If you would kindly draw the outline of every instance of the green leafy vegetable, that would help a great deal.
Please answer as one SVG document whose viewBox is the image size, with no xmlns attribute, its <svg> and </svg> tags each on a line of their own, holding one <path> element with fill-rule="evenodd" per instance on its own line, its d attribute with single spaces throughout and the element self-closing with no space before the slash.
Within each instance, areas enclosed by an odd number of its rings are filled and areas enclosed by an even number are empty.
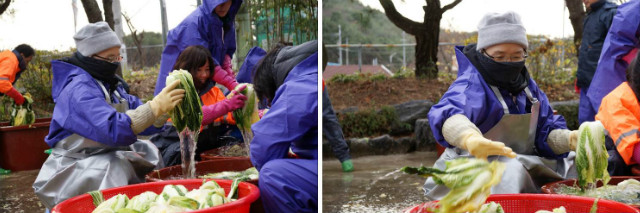
<svg viewBox="0 0 640 213">
<path fill-rule="evenodd" d="M 579 127 L 579 138 L 576 147 L 576 156 L 575 161 L 578 173 L 578 184 L 582 190 L 594 188 L 597 181 L 601 180 L 605 186 L 610 179 L 607 169 L 608 163 L 608 154 L 604 143 L 605 137 L 604 132 L 604 128 L 600 122 L 596 121 L 597 122 L 591 122 L 585 123 Z"/>
<path fill-rule="evenodd" d="M 432 177 L 436 183 L 444 185 L 452 190 L 438 203 L 440 212 L 472 212 L 477 210 L 483 205 L 490 193 L 491 187 L 499 182 L 505 169 L 505 165 L 497 161 L 489 162 L 485 160 L 468 158 L 460 158 L 446 162 L 446 167 L 445 171 L 434 168 L 420 167 L 421 168 L 407 167 L 402 168 L 401 171 L 410 174 L 416 174 L 425 177 Z"/>
<path fill-rule="evenodd" d="M 32 108 L 33 101 L 30 94 L 26 92 L 23 96 L 25 100 L 23 104 L 21 105 L 17 105 L 13 101 L 11 115 L 11 121 L 10 119 L 11 126 L 15 126 L 28 125 L 33 124 L 35 121 L 35 114 Z"/>
<path fill-rule="evenodd" d="M 175 89 L 185 89 L 185 96 L 181 103 L 177 105 L 174 109 L 169 112 L 173 123 L 179 133 L 180 132 L 187 128 L 192 131 L 199 131 L 203 117 L 201 106 L 202 106 L 197 90 L 195 88 L 191 74 L 187 71 L 183 70 L 174 70 L 166 77 L 166 85 L 167 85 L 175 81 L 180 81 L 181 83 Z"/>
<path fill-rule="evenodd" d="M 245 143 L 249 143 L 253 138 L 253 133 L 251 129 L 251 125 L 259 121 L 258 100 L 256 95 L 252 84 L 243 83 L 238 85 L 233 89 L 237 91 L 237 89 L 242 86 L 246 84 L 246 88 L 240 92 L 247 97 L 244 107 L 238 109 L 233 112 L 233 116 L 243 136 Z M 226 98 L 230 98 L 234 95 L 231 92 Z"/>
<path fill-rule="evenodd" d="M 141 212 L 145 212 L 149 209 L 151 205 L 156 199 L 158 195 L 156 193 L 152 192 L 144 192 L 132 198 L 127 205 L 126 208 L 129 209 L 135 210 Z"/>
</svg>

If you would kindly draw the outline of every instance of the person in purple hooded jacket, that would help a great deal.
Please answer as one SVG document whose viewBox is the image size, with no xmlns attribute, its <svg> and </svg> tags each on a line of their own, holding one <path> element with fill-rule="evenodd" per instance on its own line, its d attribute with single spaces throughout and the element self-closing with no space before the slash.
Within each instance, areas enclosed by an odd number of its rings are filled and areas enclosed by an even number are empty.
<svg viewBox="0 0 640 213">
<path fill-rule="evenodd" d="M 604 42 L 598 64 L 594 74 L 586 96 L 589 104 L 583 108 L 591 107 L 587 110 L 584 110 L 590 114 L 585 114 L 581 111 L 582 116 L 593 118 L 598 111 L 602 100 L 605 96 L 626 80 L 626 71 L 631 59 L 635 58 L 637 52 L 640 45 L 640 7 L 640 1 L 630 1 L 618 7 Z"/>
<path fill-rule="evenodd" d="M 158 75 L 154 94 L 158 94 L 164 87 L 166 78 L 171 71 L 179 55 L 186 47 L 194 45 L 200 45 L 206 47 L 211 53 L 216 65 L 214 74 L 211 78 L 217 83 L 221 84 L 230 90 L 234 89 L 238 84 L 235 79 L 231 64 L 231 60 L 236 50 L 236 38 L 234 22 L 237 13 L 242 3 L 242 0 L 204 0 L 198 8 L 188 16 L 177 26 L 169 31 L 166 44 L 161 57 L 160 71 Z"/>
<path fill-rule="evenodd" d="M 144 182 L 144 176 L 153 170 L 164 167 L 163 161 L 157 148 L 149 141 L 138 140 L 137 135 L 148 135 L 159 132 L 169 117 L 167 113 L 171 110 L 183 99 L 185 91 L 181 89 L 174 89 L 179 82 L 171 83 L 150 101 L 145 104 L 137 97 L 127 93 L 115 73 L 122 58 L 119 53 L 121 42 L 105 21 L 89 24 L 81 29 L 74 35 L 77 51 L 71 57 L 52 61 L 51 66 L 53 75 L 52 84 L 52 97 L 55 103 L 49 132 L 44 141 L 52 148 L 52 152 L 43 165 L 33 185 L 35 193 L 46 208 L 51 208 L 69 198 L 92 191 Z"/>
<path fill-rule="evenodd" d="M 447 148 L 435 163 L 434 168 L 445 169 L 445 162 L 455 159 L 472 157 L 503 162 L 506 166 L 501 182 L 491 189 L 491 193 L 538 193 L 541 186 L 550 181 L 561 180 L 576 173 L 569 152 L 575 150 L 578 132 L 568 130 L 564 118 L 554 114 L 547 98 L 530 76 L 525 66 L 528 44 L 526 32 L 519 15 L 514 12 L 488 13 L 481 20 L 478 27 L 478 43 L 456 48 L 456 54 L 459 66 L 458 76 L 437 104 L 430 109 L 428 117 L 433 134 L 438 143 Z M 442 198 L 448 191 L 447 187 L 436 184 L 433 178 L 428 178 L 423 188 L 427 197 L 436 200 Z"/>
</svg>

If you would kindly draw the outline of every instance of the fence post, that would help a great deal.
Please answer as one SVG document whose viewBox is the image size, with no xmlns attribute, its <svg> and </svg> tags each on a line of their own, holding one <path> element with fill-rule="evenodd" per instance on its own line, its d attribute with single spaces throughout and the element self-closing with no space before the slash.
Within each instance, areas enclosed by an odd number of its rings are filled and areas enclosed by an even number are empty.
<svg viewBox="0 0 640 213">
<path fill-rule="evenodd" d="M 339 60 L 339 65 L 342 65 L 342 50 L 341 43 L 342 45 L 341 30 L 341 25 L 339 25 L 338 28 L 339 28 L 338 31 L 338 44 Z"/>
<path fill-rule="evenodd" d="M 161 15 L 162 27 L 163 42 L 163 46 L 166 46 L 167 38 L 168 27 L 166 11 L 166 5 L 164 0 L 160 0 Z"/>
<path fill-rule="evenodd" d="M 362 70 L 362 47 L 361 45 L 358 49 L 358 59 L 359 71 L 361 74 Z"/>
</svg>

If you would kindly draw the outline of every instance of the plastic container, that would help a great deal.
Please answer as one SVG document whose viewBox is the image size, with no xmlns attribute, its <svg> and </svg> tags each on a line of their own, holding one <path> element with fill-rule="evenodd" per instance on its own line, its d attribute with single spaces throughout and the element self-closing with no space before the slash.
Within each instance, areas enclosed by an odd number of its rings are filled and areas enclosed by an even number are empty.
<svg viewBox="0 0 640 213">
<path fill-rule="evenodd" d="M 234 156 L 236 157 L 228 156 L 223 156 L 220 154 L 222 149 L 227 147 L 222 147 L 214 149 L 205 151 L 200 154 L 202 161 L 216 160 L 225 159 L 249 159 L 249 156 Z"/>
<path fill-rule="evenodd" d="M 562 184 L 569 186 L 577 185 L 576 184 L 577 179 L 569 179 L 567 180 L 559 181 L 546 184 L 541 188 L 543 193 L 548 194 L 557 194 L 554 190 Z M 613 176 L 608 183 L 608 185 L 616 185 L 621 182 L 628 179 L 635 179 L 640 181 L 640 176 Z M 601 187 L 603 184 L 599 181 L 596 185 L 597 187 Z M 634 207 L 640 209 L 640 205 L 635 205 L 627 204 Z"/>
<path fill-rule="evenodd" d="M 9 122 L 4 122 L 0 123 L 0 168 L 7 169 L 14 171 L 18 171 L 40 169 L 48 156 L 44 151 L 50 148 L 45 142 L 44 140 L 49 131 L 49 129 L 51 118 L 41 118 L 36 120 L 34 124 L 21 126 L 10 126 Z"/>
<path fill-rule="evenodd" d="M 549 194 L 495 194 L 489 196 L 486 202 L 487 203 L 492 201 L 500 204 L 506 213 L 515 212 L 535 212 L 539 210 L 546 210 L 550 211 L 554 208 L 564 206 L 567 212 L 589 212 L 596 198 L 593 198 L 567 195 Z M 600 199 L 597 205 L 597 212 L 601 213 L 616 212 L 614 213 L 627 212 L 640 212 L 639 210 L 631 206 L 618 202 Z M 437 206 L 437 201 L 436 201 L 426 203 L 417 205 L 404 210 L 403 212 L 407 213 L 430 212 L 426 209 Z"/>
<path fill-rule="evenodd" d="M 203 183 L 202 179 L 190 179 L 186 180 L 178 180 L 158 182 L 137 184 L 101 190 L 106 200 L 118 194 L 125 194 L 130 198 L 146 191 L 152 191 L 158 194 L 161 193 L 164 186 L 169 184 L 178 185 L 178 184 L 183 185 L 189 190 L 199 188 Z M 258 188 L 252 184 L 244 183 L 240 183 L 238 187 L 239 198 L 235 201 L 215 207 L 190 212 L 197 213 L 205 213 L 209 212 L 226 213 L 244 213 L 249 212 L 251 203 L 255 202 L 259 197 L 260 193 Z M 95 209 L 92 198 L 89 194 L 84 194 L 69 199 L 55 206 L 51 212 L 56 213 L 89 213 Z M 226 194 L 228 194 L 232 181 L 228 180 L 215 180 L 219 185 L 225 189 Z"/>
<path fill-rule="evenodd" d="M 226 171 L 243 171 L 249 168 L 254 167 L 249 159 L 216 159 L 218 160 L 204 161 L 198 162 L 195 164 L 196 170 L 196 176 Z M 162 169 L 153 171 L 146 175 L 146 182 L 155 182 L 174 179 L 178 178 L 182 176 L 182 169 L 181 165 L 176 165 L 174 166 L 166 167 Z M 258 180 L 250 180 L 249 183 L 256 185 L 258 184 Z"/>
<path fill-rule="evenodd" d="M 242 171 L 252 167 L 254 167 L 249 159 L 215 159 L 217 160 L 206 161 L 202 161 L 195 164 L 196 170 L 196 176 L 212 173 L 220 172 L 225 171 Z M 182 169 L 180 164 L 175 166 L 168 167 L 158 170 L 154 171 L 146 175 L 146 182 L 156 182 L 163 181 L 177 177 L 182 175 Z M 264 207 L 263 207 L 261 199 L 259 199 L 251 205 L 251 213 L 259 213 L 264 212 Z M 251 180 L 246 182 L 253 184 L 257 186 L 258 184 L 258 180 Z"/>
</svg>

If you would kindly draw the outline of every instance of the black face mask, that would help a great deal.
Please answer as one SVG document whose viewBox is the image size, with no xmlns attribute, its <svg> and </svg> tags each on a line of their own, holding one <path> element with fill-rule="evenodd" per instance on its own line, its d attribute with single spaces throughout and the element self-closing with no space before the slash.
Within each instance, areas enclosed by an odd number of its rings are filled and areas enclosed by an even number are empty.
<svg viewBox="0 0 640 213">
<path fill-rule="evenodd" d="M 525 62 L 497 62 L 486 56 L 485 56 L 478 52 L 478 61 L 483 69 L 479 69 L 482 75 L 486 82 L 490 84 L 507 90 L 513 94 L 517 94 L 527 87 L 529 78 L 528 73 L 525 67 Z"/>
<path fill-rule="evenodd" d="M 80 67 L 86 71 L 94 78 L 105 82 L 110 85 L 110 90 L 114 90 L 118 82 L 118 79 L 115 74 L 118 67 L 119 67 L 120 63 L 118 62 L 113 63 L 89 57 L 84 56 L 77 51 L 71 58 L 69 58 L 68 62 Z"/>
</svg>

